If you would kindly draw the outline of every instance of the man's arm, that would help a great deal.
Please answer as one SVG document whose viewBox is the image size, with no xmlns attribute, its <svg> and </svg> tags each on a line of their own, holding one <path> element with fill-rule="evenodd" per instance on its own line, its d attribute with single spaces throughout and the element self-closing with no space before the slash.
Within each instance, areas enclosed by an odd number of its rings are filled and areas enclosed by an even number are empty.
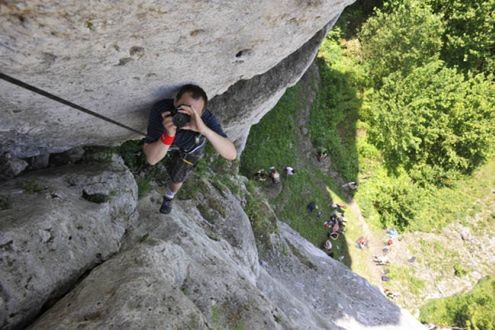
<svg viewBox="0 0 495 330">
<path fill-rule="evenodd" d="M 237 154 L 234 144 L 228 139 L 220 135 L 211 129 L 205 124 L 201 118 L 200 112 L 196 109 L 188 105 L 181 105 L 179 108 L 179 112 L 187 114 L 191 116 L 191 121 L 182 128 L 201 133 L 203 135 L 208 139 L 213 146 L 216 151 L 223 157 L 228 160 L 236 160 Z"/>
<path fill-rule="evenodd" d="M 228 160 L 235 160 L 237 156 L 237 152 L 233 143 L 228 139 L 220 135 L 214 131 L 207 127 L 203 133 L 202 133 L 210 142 L 213 146 L 216 151 L 223 157 Z"/>
<path fill-rule="evenodd" d="M 154 165 L 164 158 L 167 153 L 170 146 L 165 145 L 160 141 L 162 140 L 159 140 L 152 143 L 145 143 L 143 147 L 143 150 L 146 157 L 147 162 L 151 165 Z"/>
<path fill-rule="evenodd" d="M 162 115 L 164 129 L 165 127 L 166 136 L 162 136 L 161 138 L 154 142 L 150 143 L 144 143 L 143 150 L 147 161 L 150 165 L 154 165 L 164 158 L 168 151 L 175 137 L 177 127 L 173 123 L 169 112 L 164 112 Z"/>
</svg>

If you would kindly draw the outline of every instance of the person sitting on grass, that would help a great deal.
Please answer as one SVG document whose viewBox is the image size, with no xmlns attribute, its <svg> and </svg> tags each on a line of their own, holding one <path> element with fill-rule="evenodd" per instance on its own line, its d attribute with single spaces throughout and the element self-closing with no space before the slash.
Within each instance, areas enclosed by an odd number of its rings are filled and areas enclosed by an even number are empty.
<svg viewBox="0 0 495 330">
<path fill-rule="evenodd" d="M 358 189 L 358 184 L 356 182 L 352 181 L 350 182 L 348 182 L 342 185 L 342 188 L 347 189 L 353 191 Z"/>
<path fill-rule="evenodd" d="M 266 180 L 268 176 L 264 169 L 259 169 L 254 175 L 254 179 L 257 181 L 262 182 L 266 181 Z"/>
<path fill-rule="evenodd" d="M 270 169 L 270 173 L 269 175 L 271 179 L 273 184 L 277 184 L 280 183 L 280 174 L 276 169 L 275 167 L 271 167 Z"/>
<path fill-rule="evenodd" d="M 347 206 L 337 203 L 333 203 L 331 206 L 331 207 L 333 210 L 341 213 L 344 214 L 346 207 Z"/>
<path fill-rule="evenodd" d="M 297 171 L 293 168 L 289 166 L 286 166 L 284 169 L 285 174 L 288 176 L 293 176 L 296 172 Z"/>
<path fill-rule="evenodd" d="M 327 254 L 328 255 L 333 258 L 334 254 L 332 249 L 333 247 L 332 243 L 330 239 L 327 239 L 324 244 L 324 249 Z"/>
<path fill-rule="evenodd" d="M 314 210 L 318 210 L 318 207 L 314 201 L 313 201 L 309 203 L 308 202 L 307 209 L 308 213 L 312 213 Z"/>
<path fill-rule="evenodd" d="M 172 155 L 171 160 L 167 165 L 167 169 L 171 182 L 165 194 L 159 212 L 166 214 L 171 212 L 173 198 L 189 175 L 198 161 L 202 157 L 206 143 L 210 142 L 217 153 L 227 160 L 235 160 L 237 152 L 233 143 L 228 139 L 215 115 L 207 109 L 208 98 L 204 90 L 199 86 L 188 84 L 181 87 L 174 99 L 165 99 L 156 103 L 150 111 L 147 134 L 144 140 L 143 150 L 147 161 L 150 165 L 154 165 L 161 161 L 170 151 Z"/>
<path fill-rule="evenodd" d="M 319 148 L 316 154 L 316 159 L 317 157 L 318 162 L 320 162 L 327 158 L 328 154 L 325 148 Z"/>
<path fill-rule="evenodd" d="M 365 237 L 361 236 L 361 238 L 360 236 L 356 242 L 358 247 L 358 248 L 363 249 L 368 247 L 368 241 Z"/>
</svg>

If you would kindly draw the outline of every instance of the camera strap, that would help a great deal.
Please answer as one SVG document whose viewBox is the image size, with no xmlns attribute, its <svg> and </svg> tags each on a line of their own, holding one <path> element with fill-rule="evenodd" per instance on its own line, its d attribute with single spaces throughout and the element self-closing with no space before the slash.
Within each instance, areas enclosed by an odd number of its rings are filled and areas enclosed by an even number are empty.
<svg viewBox="0 0 495 330">
<path fill-rule="evenodd" d="M 206 145 L 207 139 L 203 135 L 199 134 L 195 137 L 195 145 L 189 150 L 180 150 L 185 154 L 191 154 L 196 152 L 201 149 Z"/>
</svg>

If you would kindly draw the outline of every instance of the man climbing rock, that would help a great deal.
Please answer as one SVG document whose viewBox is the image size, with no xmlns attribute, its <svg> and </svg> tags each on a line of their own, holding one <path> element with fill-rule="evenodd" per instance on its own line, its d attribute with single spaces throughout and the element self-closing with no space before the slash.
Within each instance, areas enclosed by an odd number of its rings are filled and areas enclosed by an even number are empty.
<svg viewBox="0 0 495 330">
<path fill-rule="evenodd" d="M 144 140 L 143 150 L 149 164 L 154 165 L 164 158 L 169 151 L 173 152 L 171 162 L 166 166 L 171 181 L 162 202 L 160 212 L 166 214 L 170 213 L 173 199 L 192 170 L 197 162 L 202 157 L 207 141 L 212 144 L 217 153 L 229 160 L 234 160 L 237 154 L 234 144 L 228 139 L 216 117 L 207 108 L 208 99 L 204 90 L 198 86 L 189 84 L 181 87 L 174 99 L 167 99 L 157 102 L 150 111 L 147 135 Z"/>
</svg>

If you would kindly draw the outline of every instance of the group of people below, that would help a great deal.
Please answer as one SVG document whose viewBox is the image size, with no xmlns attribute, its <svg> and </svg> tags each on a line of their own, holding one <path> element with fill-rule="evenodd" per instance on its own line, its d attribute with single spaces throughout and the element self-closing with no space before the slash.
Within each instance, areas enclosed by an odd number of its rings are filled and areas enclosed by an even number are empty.
<svg viewBox="0 0 495 330">
<path fill-rule="evenodd" d="M 347 221 L 344 216 L 344 212 L 345 206 L 334 202 L 331 206 L 332 212 L 329 219 L 323 223 L 323 227 L 328 231 L 328 235 L 329 239 L 335 240 L 339 238 L 339 236 L 344 233 L 346 222 Z"/>
<path fill-rule="evenodd" d="M 327 254 L 333 257 L 333 246 L 332 241 L 338 239 L 345 230 L 346 220 L 344 216 L 345 205 L 334 203 L 331 206 L 332 210 L 330 218 L 323 223 L 323 227 L 327 230 L 327 235 L 328 239 L 325 242 L 323 247 Z M 277 185 L 281 183 L 281 176 L 279 171 L 273 166 L 267 171 L 262 168 L 256 171 L 253 176 L 255 181 L 264 182 L 270 179 L 273 185 Z M 323 214 L 316 203 L 313 201 L 307 204 L 307 209 L 308 213 L 316 213 L 317 218 L 321 218 Z M 328 151 L 322 148 L 317 150 L 316 157 L 319 162 L 325 160 L 328 156 Z M 358 185 L 356 182 L 352 181 L 342 185 L 342 188 L 353 191 L 357 189 Z M 285 166 L 283 172 L 287 177 L 295 175 L 297 170 L 290 166 Z M 361 243 L 367 246 L 367 241 Z"/>
<path fill-rule="evenodd" d="M 281 176 L 277 169 L 273 166 L 269 168 L 268 172 L 263 169 L 260 169 L 254 173 L 254 178 L 256 181 L 263 182 L 269 179 L 271 180 L 273 184 L 279 184 L 281 181 Z M 295 175 L 296 171 L 293 167 L 289 166 L 285 166 L 287 167 L 284 167 L 284 174 L 287 176 L 291 176 Z"/>
<path fill-rule="evenodd" d="M 324 229 L 327 230 L 327 236 L 328 238 L 325 242 L 323 247 L 327 254 L 333 257 L 333 247 L 332 240 L 336 240 L 343 234 L 345 230 L 346 220 L 344 216 L 344 210 L 347 206 L 336 203 L 333 203 L 331 206 L 332 211 L 328 220 L 326 220 L 323 224 Z M 308 213 L 316 212 L 318 218 L 321 218 L 322 213 L 314 201 L 307 204 L 307 209 Z"/>
</svg>

